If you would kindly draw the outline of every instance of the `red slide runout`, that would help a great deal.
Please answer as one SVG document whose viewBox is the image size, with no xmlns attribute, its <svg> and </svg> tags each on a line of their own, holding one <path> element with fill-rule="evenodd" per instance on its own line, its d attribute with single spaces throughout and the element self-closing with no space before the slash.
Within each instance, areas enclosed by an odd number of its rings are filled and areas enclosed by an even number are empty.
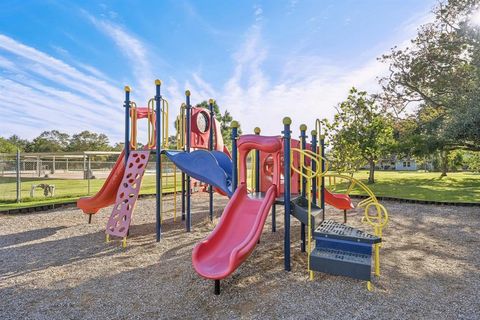
<svg viewBox="0 0 480 320">
<path fill-rule="evenodd" d="M 124 174 L 125 168 L 124 155 L 125 155 L 123 150 L 117 160 L 109 175 L 105 181 L 101 189 L 94 196 L 82 198 L 77 201 L 77 207 L 83 210 L 84 214 L 95 214 L 101 209 L 105 207 L 109 206 L 115 203 L 117 191 L 122 180 Z"/>
<path fill-rule="evenodd" d="M 348 195 L 344 194 L 336 194 L 329 192 L 326 188 L 325 191 L 325 202 L 330 205 L 336 208 L 336 209 L 345 210 L 349 210 L 354 209 L 354 207 L 350 197 Z"/>
<path fill-rule="evenodd" d="M 261 199 L 252 199 L 248 197 L 246 184 L 241 184 L 237 189 L 225 209 L 218 224 L 210 235 L 204 240 L 195 246 L 192 255 L 192 262 L 195 269 L 201 276 L 210 279 L 219 280 L 224 278 L 231 274 L 249 255 L 253 251 L 262 232 L 265 221 L 276 198 L 276 186 L 272 184 L 266 193 L 265 198 Z"/>
</svg>

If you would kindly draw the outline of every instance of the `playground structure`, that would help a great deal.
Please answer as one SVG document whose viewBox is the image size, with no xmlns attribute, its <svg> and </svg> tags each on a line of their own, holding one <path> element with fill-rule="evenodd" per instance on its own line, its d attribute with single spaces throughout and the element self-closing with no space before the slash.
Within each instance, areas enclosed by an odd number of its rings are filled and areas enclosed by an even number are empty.
<svg viewBox="0 0 480 320">
<path fill-rule="evenodd" d="M 352 177 L 330 173 L 325 155 L 324 137 L 318 119 L 315 124 L 316 130 L 311 130 L 311 141 L 307 144 L 306 125 L 300 125 L 300 140 L 291 139 L 291 118 L 284 118 L 282 136 L 261 136 L 259 127 L 255 129 L 255 134 L 238 135 L 238 122 L 232 121 L 232 153 L 224 145 L 219 124 L 213 112 L 213 100 L 209 100 L 209 109 L 190 106 L 190 91 L 185 92 L 185 101 L 176 120 L 176 150 L 168 149 L 168 103 L 161 95 L 161 81 L 155 80 L 156 94 L 148 103 L 146 108 L 137 107 L 136 103 L 130 100 L 130 88 L 125 86 L 125 148 L 100 191 L 93 197 L 80 199 L 77 204 L 90 219 L 100 209 L 114 204 L 106 229 L 107 242 L 112 236 L 122 238 L 122 243 L 125 248 L 132 216 L 151 151 L 155 149 L 156 173 L 156 240 L 160 242 L 162 231 L 162 157 L 168 157 L 181 172 L 181 210 L 187 233 L 191 231 L 191 204 L 192 186 L 196 183 L 208 184 L 209 200 L 209 218 L 213 221 L 213 191 L 217 192 L 230 198 L 217 225 L 209 236 L 195 246 L 192 255 L 193 266 L 199 275 L 215 282 L 215 294 L 220 294 L 220 281 L 234 272 L 248 257 L 259 242 L 267 216 L 271 211 L 272 223 L 272 232 L 276 232 L 276 205 L 284 205 L 284 270 L 291 271 L 290 215 L 301 221 L 301 251 L 307 253 L 309 278 L 313 280 L 313 272 L 316 271 L 351 277 L 367 281 L 367 288 L 371 291 L 371 266 L 373 257 L 374 275 L 380 276 L 380 252 L 382 232 L 388 221 L 388 213 L 367 186 Z M 373 235 L 346 225 L 346 210 L 353 209 L 354 205 L 348 195 L 356 187 L 361 187 L 369 197 L 356 205 L 364 210 L 363 222 L 373 227 Z M 343 179 L 349 183 L 347 194 L 334 194 L 325 188 L 325 178 Z M 142 150 L 137 148 L 137 121 L 146 117 L 148 125 L 148 142 Z M 344 224 L 325 219 L 325 203 L 344 211 Z M 252 186 L 248 188 L 247 159 L 250 155 L 252 162 Z M 174 193 L 176 196 L 176 174 L 174 173 Z"/>
</svg>

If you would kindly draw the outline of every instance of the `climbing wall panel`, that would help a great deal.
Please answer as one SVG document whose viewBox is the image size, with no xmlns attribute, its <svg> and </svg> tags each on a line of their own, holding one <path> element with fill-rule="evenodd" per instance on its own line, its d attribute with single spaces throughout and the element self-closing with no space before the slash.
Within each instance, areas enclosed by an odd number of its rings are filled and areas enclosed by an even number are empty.
<svg viewBox="0 0 480 320">
<path fill-rule="evenodd" d="M 150 151 L 131 151 L 128 160 L 122 181 L 118 190 L 115 203 L 110 217 L 107 223 L 106 232 L 108 235 L 122 237 L 126 238 L 131 221 L 133 212 L 139 193 L 143 176 L 149 159 Z"/>
</svg>

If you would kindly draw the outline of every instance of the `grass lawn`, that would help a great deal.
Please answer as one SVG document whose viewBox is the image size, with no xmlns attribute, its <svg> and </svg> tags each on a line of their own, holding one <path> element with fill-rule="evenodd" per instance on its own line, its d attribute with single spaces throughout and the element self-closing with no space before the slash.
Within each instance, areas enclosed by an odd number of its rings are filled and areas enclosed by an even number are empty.
<svg viewBox="0 0 480 320">
<path fill-rule="evenodd" d="M 80 179 L 52 179 L 30 178 L 22 178 L 21 192 L 22 200 L 19 204 L 15 202 L 16 190 L 15 178 L 10 178 L 0 177 L 0 211 L 33 206 L 70 202 L 89 195 L 88 190 L 88 181 Z M 42 184 L 40 183 L 55 184 L 55 197 L 43 197 L 43 189 L 36 189 L 34 198 L 30 198 L 30 189 L 33 184 Z M 145 175 L 142 183 L 141 194 L 155 194 L 155 175 Z M 90 181 L 90 195 L 94 195 L 103 186 L 105 179 L 94 179 Z M 167 182 L 164 179 L 163 188 L 163 192 L 173 192 L 173 177 L 169 177 Z M 181 175 L 177 173 L 177 190 L 180 190 L 181 186 L 180 181 Z"/>
<path fill-rule="evenodd" d="M 480 174 L 465 172 L 448 173 L 447 177 L 440 178 L 440 173 L 436 172 L 428 173 L 423 172 L 393 171 L 377 171 L 375 174 L 375 184 L 368 185 L 377 196 L 384 196 L 407 199 L 453 202 L 480 202 Z M 366 184 L 368 177 L 368 171 L 360 171 L 354 174 L 354 178 L 359 179 Z M 359 188 L 355 188 L 352 194 L 363 194 Z M 338 192 L 345 190 L 345 185 L 339 187 L 335 190 Z M 328 184 L 328 178 L 326 178 L 326 184 Z"/>
<path fill-rule="evenodd" d="M 480 174 L 459 172 L 455 173 L 449 173 L 447 177 L 440 178 L 440 173 L 380 171 L 375 173 L 376 183 L 369 186 L 377 196 L 386 196 L 407 199 L 427 200 L 451 202 L 480 202 Z M 22 178 L 22 203 L 15 203 L 15 178 L 0 178 L 0 211 L 17 208 L 41 205 L 69 202 L 88 195 L 88 180 L 74 179 L 69 180 L 61 179 Z M 29 198 L 31 185 L 41 183 L 55 184 L 55 197 L 47 198 L 42 195 L 42 190 L 36 189 L 35 198 Z M 155 175 L 146 175 L 142 184 L 141 194 L 155 194 Z M 95 194 L 103 185 L 105 179 L 90 180 L 90 195 Z M 165 193 L 173 191 L 173 180 L 171 176 L 164 184 L 163 189 Z M 356 173 L 354 177 L 366 183 L 368 176 L 368 171 L 361 171 Z M 346 190 L 346 184 L 340 184 L 340 179 L 334 192 L 341 192 Z M 362 194 L 361 190 L 356 187 L 351 194 Z M 177 190 L 180 190 L 180 177 L 178 173 Z M 328 177 L 325 182 L 328 184 Z"/>
</svg>

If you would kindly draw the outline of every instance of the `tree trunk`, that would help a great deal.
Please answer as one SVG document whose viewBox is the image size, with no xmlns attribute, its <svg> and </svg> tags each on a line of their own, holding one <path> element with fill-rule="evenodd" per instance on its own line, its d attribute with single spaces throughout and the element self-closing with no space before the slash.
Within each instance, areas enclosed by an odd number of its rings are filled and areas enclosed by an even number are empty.
<svg viewBox="0 0 480 320">
<path fill-rule="evenodd" d="M 444 177 L 447 176 L 448 168 L 448 156 L 449 152 L 445 150 L 444 150 L 440 152 L 441 164 L 441 168 L 442 172 L 440 177 Z"/>
<path fill-rule="evenodd" d="M 375 182 L 374 174 L 375 170 L 375 161 L 373 160 L 369 160 L 369 174 L 368 183 L 370 184 L 374 184 Z"/>
</svg>

